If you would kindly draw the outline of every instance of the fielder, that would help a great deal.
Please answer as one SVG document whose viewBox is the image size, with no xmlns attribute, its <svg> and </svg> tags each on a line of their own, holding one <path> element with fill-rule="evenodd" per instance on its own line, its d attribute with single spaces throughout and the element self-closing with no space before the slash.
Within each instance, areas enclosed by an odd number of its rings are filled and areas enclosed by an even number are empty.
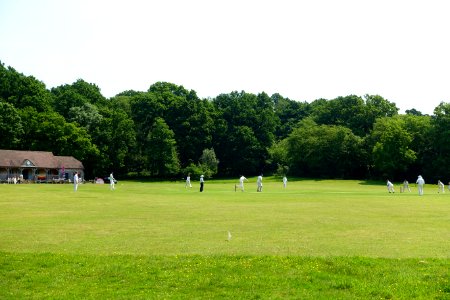
<svg viewBox="0 0 450 300">
<path fill-rule="evenodd" d="M 244 189 L 244 180 L 248 182 L 248 179 L 242 175 L 239 180 L 239 186 L 243 193 Z"/>
<path fill-rule="evenodd" d="M 395 193 L 394 186 L 388 179 L 387 181 L 387 188 L 389 193 Z"/>
<path fill-rule="evenodd" d="M 262 192 L 262 186 L 263 188 L 262 179 L 262 174 L 258 176 L 257 179 L 257 192 Z"/>
<path fill-rule="evenodd" d="M 409 182 L 405 179 L 403 183 L 403 191 L 404 193 L 407 189 L 410 193 L 411 191 L 409 186 Z"/>
<path fill-rule="evenodd" d="M 425 182 L 421 175 L 419 175 L 417 180 L 416 183 L 418 186 L 419 195 L 423 195 L 423 187 L 425 183 Z"/>
<path fill-rule="evenodd" d="M 438 193 L 445 193 L 445 187 L 443 183 L 439 180 L 438 181 Z"/>
<path fill-rule="evenodd" d="M 79 181 L 78 177 L 78 173 L 76 172 L 75 171 L 73 179 L 74 183 L 74 191 L 76 192 L 78 188 L 78 181 Z"/>
<path fill-rule="evenodd" d="M 191 189 L 192 187 L 190 179 L 190 173 L 188 173 L 188 176 L 186 178 L 185 188 L 187 188 L 189 186 Z"/>
<path fill-rule="evenodd" d="M 288 181 L 286 176 L 284 176 L 283 179 L 283 186 L 285 189 L 287 185 L 287 181 Z"/>
<path fill-rule="evenodd" d="M 113 172 L 111 172 L 109 177 L 110 181 L 110 190 L 115 190 L 115 184 L 114 182 L 115 180 L 113 176 Z"/>
</svg>

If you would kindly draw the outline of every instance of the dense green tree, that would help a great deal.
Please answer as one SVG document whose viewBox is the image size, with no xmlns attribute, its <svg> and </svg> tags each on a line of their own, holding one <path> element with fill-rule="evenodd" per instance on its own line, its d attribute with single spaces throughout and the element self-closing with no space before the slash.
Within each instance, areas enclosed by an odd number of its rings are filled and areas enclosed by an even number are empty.
<svg viewBox="0 0 450 300">
<path fill-rule="evenodd" d="M 275 152 L 281 159 L 281 165 L 285 159 L 292 175 L 326 178 L 350 178 L 360 176 L 365 170 L 365 166 L 363 162 L 364 156 L 364 152 L 362 149 L 362 139 L 353 134 L 351 130 L 343 126 L 327 125 L 318 125 L 312 119 L 308 118 L 300 122 L 298 127 L 278 146 Z"/>
<path fill-rule="evenodd" d="M 199 160 L 199 168 L 203 171 L 202 173 L 208 178 L 210 178 L 218 172 L 218 167 L 219 161 L 216 157 L 215 152 L 213 148 L 209 149 L 204 149 L 202 154 Z"/>
<path fill-rule="evenodd" d="M 295 127 L 298 122 L 309 115 L 311 110 L 309 103 L 295 101 L 288 98 L 284 98 L 279 94 L 273 94 L 271 97 L 274 104 L 275 114 L 277 118 L 275 119 L 276 123 L 276 129 L 275 131 L 276 139 L 279 140 L 286 138 L 292 131 Z"/>
<path fill-rule="evenodd" d="M 176 145 L 175 136 L 173 132 L 162 118 L 158 117 L 157 116 L 151 129 L 148 134 L 147 139 L 146 159 L 149 171 L 155 176 L 168 176 L 175 175 L 179 172 L 180 168 Z"/>
<path fill-rule="evenodd" d="M 69 116 L 69 112 L 72 108 L 77 107 L 81 107 L 87 103 L 93 104 L 98 107 L 101 106 L 106 105 L 106 100 L 101 93 L 99 88 L 94 84 L 88 83 L 81 79 L 80 79 L 72 84 L 67 84 L 50 89 L 55 98 L 54 103 L 54 107 L 56 111 L 66 118 Z"/>
<path fill-rule="evenodd" d="M 110 116 L 111 124 L 110 131 L 111 141 L 108 147 L 108 155 L 111 166 L 112 169 L 119 173 L 127 173 L 127 164 L 133 163 L 131 154 L 136 146 L 136 138 L 134 122 L 132 120 L 123 110 L 117 109 L 112 111 Z"/>
<path fill-rule="evenodd" d="M 372 133 L 370 138 L 373 146 L 372 151 L 374 168 L 381 177 L 393 179 L 400 179 L 404 177 L 409 167 L 416 161 L 417 157 L 416 152 L 410 148 L 413 140 L 412 134 L 408 132 L 406 127 L 405 120 L 400 117 L 384 117 L 376 120 Z"/>
<path fill-rule="evenodd" d="M 188 91 L 183 87 L 168 83 L 160 82 L 153 85 L 149 88 L 149 93 L 155 95 L 158 103 L 162 103 L 164 107 L 161 115 L 175 134 L 181 165 L 185 166 L 197 160 L 202 153 L 202 150 L 212 146 L 212 134 L 214 126 L 211 114 L 212 106 L 208 101 L 199 99 L 194 91 Z"/>
<path fill-rule="evenodd" d="M 382 97 L 378 95 L 369 95 L 367 94 L 364 96 L 365 100 L 365 109 L 364 118 L 365 122 L 364 129 L 367 135 L 372 129 L 375 122 L 377 118 L 386 117 L 392 117 L 398 115 L 398 109 L 394 103 L 390 102 Z"/>
<path fill-rule="evenodd" d="M 422 116 L 423 115 L 422 112 L 419 111 L 413 108 L 414 109 L 409 109 L 404 112 L 408 115 Z"/>
<path fill-rule="evenodd" d="M 397 115 L 398 109 L 395 104 L 390 102 L 378 95 L 365 95 L 364 99 L 358 96 L 351 95 L 349 96 L 341 97 L 331 100 L 319 99 L 311 103 L 311 114 L 316 122 L 319 124 L 344 126 L 351 129 L 354 134 L 363 137 L 369 134 L 372 128 L 376 118 Z"/>
<path fill-rule="evenodd" d="M 5 102 L 3 102 L 0 98 L 0 149 L 15 149 L 18 145 L 23 134 L 23 125 L 22 120 L 18 111 L 13 105 Z"/>
<path fill-rule="evenodd" d="M 268 150 L 274 142 L 274 134 L 276 123 L 273 100 L 264 93 L 257 95 L 241 92 L 233 92 L 229 94 L 222 94 L 213 100 L 214 105 L 217 111 L 215 122 L 216 128 L 214 136 L 214 148 L 216 149 L 218 158 L 221 160 L 224 174 L 231 175 L 237 175 L 241 174 L 245 171 L 246 174 L 256 174 L 263 171 L 269 156 Z"/>
<path fill-rule="evenodd" d="M 404 121 L 404 127 L 411 136 L 412 138 L 409 148 L 415 152 L 417 159 L 409 166 L 405 177 L 410 180 L 415 178 L 417 175 L 421 174 L 431 179 L 433 173 L 430 169 L 430 162 L 433 161 L 434 151 L 433 153 L 434 143 L 433 134 L 432 117 L 425 115 L 419 115 L 407 114 L 398 116 L 400 118 Z"/>
<path fill-rule="evenodd" d="M 354 95 L 343 97 L 341 97 L 325 102 L 319 100 L 320 105 L 313 105 L 312 116 L 317 124 L 334 125 L 338 125 L 348 127 L 356 134 L 363 136 L 365 132 L 363 127 L 364 117 L 364 102 L 362 98 Z"/>
<path fill-rule="evenodd" d="M 431 135 L 433 139 L 433 157 L 428 161 L 429 165 L 427 169 L 427 176 L 431 176 L 435 180 L 440 179 L 441 181 L 450 179 L 450 171 L 448 167 L 450 163 L 450 103 L 445 103 L 443 102 L 435 108 L 434 113 L 435 117 L 432 121 L 432 131 Z"/>
<path fill-rule="evenodd" d="M 27 107 L 31 107 L 35 109 L 39 112 L 49 111 L 51 109 L 53 100 L 52 96 L 46 88 L 44 84 L 31 76 L 26 76 L 18 72 L 11 67 L 6 68 L 3 63 L 0 62 L 0 98 L 13 105 L 17 109 L 21 109 Z"/>
</svg>

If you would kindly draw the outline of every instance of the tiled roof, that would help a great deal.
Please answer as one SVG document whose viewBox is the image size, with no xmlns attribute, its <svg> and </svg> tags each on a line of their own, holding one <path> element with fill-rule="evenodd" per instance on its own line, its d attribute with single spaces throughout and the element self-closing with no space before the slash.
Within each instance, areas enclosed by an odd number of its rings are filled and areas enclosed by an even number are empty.
<svg viewBox="0 0 450 300">
<path fill-rule="evenodd" d="M 54 156 L 52 152 L 36 151 L 3 150 L 0 149 L 0 167 L 16 167 L 25 166 L 26 160 L 30 161 L 31 165 L 39 168 L 58 169 L 63 166 L 66 168 L 83 169 L 82 163 L 76 159 L 70 156 Z"/>
</svg>

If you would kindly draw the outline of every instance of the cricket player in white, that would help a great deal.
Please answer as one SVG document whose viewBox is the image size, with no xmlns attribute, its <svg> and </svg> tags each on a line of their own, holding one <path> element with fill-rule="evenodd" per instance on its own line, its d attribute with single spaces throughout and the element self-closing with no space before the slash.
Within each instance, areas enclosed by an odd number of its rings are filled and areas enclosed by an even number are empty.
<svg viewBox="0 0 450 300">
<path fill-rule="evenodd" d="M 262 174 L 258 176 L 257 179 L 257 192 L 262 192 L 262 186 L 263 188 L 262 181 Z"/>
<path fill-rule="evenodd" d="M 78 187 L 78 183 L 79 179 L 78 178 L 78 174 L 76 171 L 73 178 L 74 182 L 74 191 L 76 192 Z"/>
<path fill-rule="evenodd" d="M 395 193 L 394 186 L 388 179 L 387 181 L 387 188 L 389 193 Z"/>
<path fill-rule="evenodd" d="M 109 178 L 110 176 L 110 188 L 111 190 L 115 190 L 115 184 L 114 182 L 115 180 L 113 176 L 113 172 L 111 172 Z"/>
<path fill-rule="evenodd" d="M 285 189 L 287 185 L 287 178 L 285 175 L 283 178 L 283 185 Z"/>
<path fill-rule="evenodd" d="M 445 187 L 443 183 L 439 180 L 438 181 L 438 193 L 445 193 Z"/>
<path fill-rule="evenodd" d="M 192 188 L 191 182 L 190 179 L 190 172 L 186 178 L 185 188 L 189 187 Z"/>
<path fill-rule="evenodd" d="M 403 185 L 403 191 L 404 193 L 407 189 L 410 193 L 411 191 L 409 186 L 409 182 L 406 180 L 404 180 Z"/>
<path fill-rule="evenodd" d="M 242 175 L 239 180 L 241 190 L 244 191 L 244 180 L 248 182 L 248 179 Z"/>
<path fill-rule="evenodd" d="M 421 175 L 419 175 L 417 180 L 416 183 L 418 186 L 419 195 L 423 195 L 423 187 L 425 183 L 425 182 Z"/>
</svg>

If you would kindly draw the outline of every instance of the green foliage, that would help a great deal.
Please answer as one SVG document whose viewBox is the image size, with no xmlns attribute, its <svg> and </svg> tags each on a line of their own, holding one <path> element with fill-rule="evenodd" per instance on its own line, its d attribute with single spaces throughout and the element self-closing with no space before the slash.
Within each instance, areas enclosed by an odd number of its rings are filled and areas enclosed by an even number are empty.
<svg viewBox="0 0 450 300">
<path fill-rule="evenodd" d="M 405 173 L 409 166 L 415 162 L 417 158 L 416 152 L 410 148 L 414 137 L 407 131 L 404 119 L 400 117 L 394 117 L 388 118 L 386 117 L 377 119 L 371 137 L 373 144 L 373 148 L 372 150 L 374 162 L 374 167 L 384 178 L 398 178 Z"/>
<path fill-rule="evenodd" d="M 328 178 L 345 178 L 358 177 L 364 168 L 363 154 L 364 152 L 362 148 L 363 140 L 352 133 L 350 129 L 342 126 L 318 125 L 311 119 L 305 119 L 299 123 L 299 127 L 293 131 L 282 145 L 284 146 L 289 168 L 294 175 L 300 176 Z"/>
<path fill-rule="evenodd" d="M 190 174 L 194 177 L 200 177 L 200 175 L 205 175 L 203 170 L 201 166 L 198 164 L 190 163 L 192 164 L 190 164 L 182 170 L 182 173 L 186 175 L 189 174 Z"/>
<path fill-rule="evenodd" d="M 261 172 L 269 156 L 268 150 L 274 141 L 274 133 L 276 125 L 274 110 L 273 100 L 264 93 L 257 95 L 241 92 L 233 92 L 229 94 L 222 94 L 215 98 L 213 103 L 218 113 L 215 117 L 219 119 L 216 126 L 215 139 L 215 148 L 218 156 L 222 163 L 222 169 L 224 174 L 233 175 L 241 174 L 245 169 L 246 173 L 255 174 Z"/>
<path fill-rule="evenodd" d="M 105 105 L 106 100 L 101 94 L 99 89 L 96 85 L 88 83 L 81 79 L 80 79 L 70 85 L 66 84 L 52 89 L 51 91 L 55 98 L 54 107 L 56 111 L 65 117 L 69 117 L 69 113 L 71 109 L 84 106 L 89 103 L 94 105 L 99 106 Z"/>
<path fill-rule="evenodd" d="M 276 123 L 277 121 L 275 133 L 276 137 L 278 140 L 286 138 L 292 131 L 296 126 L 299 121 L 306 117 L 310 114 L 311 107 L 308 103 L 291 100 L 288 98 L 283 98 L 280 94 L 275 94 L 271 96 L 271 97 L 274 104 L 275 112 L 277 119 L 275 119 Z"/>
<path fill-rule="evenodd" d="M 169 127 L 163 119 L 158 117 L 156 118 L 152 128 L 148 134 L 146 143 L 148 148 L 146 152 L 148 168 L 152 175 L 161 176 L 168 176 L 177 174 L 180 168 L 176 146 L 176 142 L 174 138 L 174 133 Z"/>
<path fill-rule="evenodd" d="M 432 158 L 433 159 L 429 173 L 433 170 L 434 174 L 436 180 L 440 178 L 450 178 L 450 171 L 448 167 L 450 163 L 450 103 L 441 103 L 434 111 L 435 117 L 432 122 L 432 135 L 431 133 L 433 144 L 432 151 L 434 152 Z"/>
<path fill-rule="evenodd" d="M 0 61 L 0 99 L 2 99 L 8 103 L 12 104 L 17 109 L 22 109 L 27 107 L 31 107 L 35 109 L 39 112 L 50 111 L 53 100 L 52 96 L 46 88 L 44 84 L 31 76 L 25 76 L 11 67 L 6 68 Z"/>
<path fill-rule="evenodd" d="M 18 111 L 12 104 L 6 103 L 0 99 L 0 149 L 15 149 L 20 142 L 21 138 L 23 134 L 23 127 L 22 120 Z"/>
<path fill-rule="evenodd" d="M 222 176 L 235 176 L 244 172 L 249 175 L 277 173 L 278 165 L 290 167 L 291 173 L 304 176 L 375 178 L 386 177 L 401 178 L 419 173 L 434 181 L 438 179 L 447 180 L 450 174 L 446 167 L 450 160 L 449 138 L 449 103 L 442 103 L 435 109 L 434 116 L 424 116 L 415 109 L 408 109 L 405 115 L 399 116 L 397 106 L 379 95 L 355 95 L 341 96 L 330 100 L 318 99 L 310 103 L 295 101 L 277 94 L 233 92 L 208 99 L 200 99 L 194 91 L 172 83 L 156 82 L 146 91 L 125 91 L 110 99 L 105 99 L 97 85 L 79 79 L 71 84 L 66 84 L 47 90 L 44 84 L 31 76 L 26 76 L 0 63 L 0 148 L 45 150 L 75 156 L 83 161 L 87 174 L 100 175 L 114 170 L 119 176 L 130 172 L 158 176 L 175 176 L 180 168 L 188 169 L 195 165 L 205 149 L 213 149 L 221 163 L 219 171 L 201 164 L 201 173 Z M 167 153 L 159 152 L 158 158 L 151 158 L 150 151 L 154 148 L 166 148 Z M 163 144 L 151 144 L 151 138 L 155 138 Z M 313 119 L 315 125 L 305 126 Z"/>
<path fill-rule="evenodd" d="M 378 95 L 365 95 L 365 100 L 358 96 L 350 95 L 351 96 L 341 97 L 328 101 L 324 99 L 315 100 L 311 105 L 312 109 L 311 117 L 319 124 L 344 126 L 352 130 L 353 133 L 359 136 L 363 137 L 369 134 L 376 119 L 380 117 L 391 117 L 397 114 L 398 110 L 394 103 L 391 103 Z"/>
<path fill-rule="evenodd" d="M 276 176 L 281 177 L 286 176 L 289 172 L 289 166 L 278 164 L 277 163 L 277 168 L 275 174 Z"/>
<path fill-rule="evenodd" d="M 212 149 L 204 149 L 202 154 L 199 160 L 199 167 L 202 171 L 206 178 L 210 178 L 218 172 L 218 167 L 219 161 L 216 157 L 214 150 L 214 149 L 210 148 Z"/>
</svg>

